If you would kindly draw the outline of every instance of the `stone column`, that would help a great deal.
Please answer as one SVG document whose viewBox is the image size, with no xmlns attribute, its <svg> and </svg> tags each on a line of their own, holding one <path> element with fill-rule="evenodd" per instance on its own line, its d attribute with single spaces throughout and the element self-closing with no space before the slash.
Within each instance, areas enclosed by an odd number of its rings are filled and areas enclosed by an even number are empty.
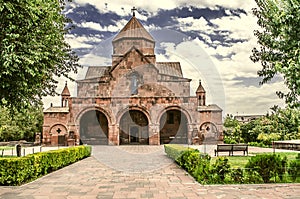
<svg viewBox="0 0 300 199">
<path fill-rule="evenodd" d="M 114 125 L 109 125 L 108 128 L 109 129 L 108 132 L 108 145 L 119 145 L 119 125 L 113 124 Z"/>
<path fill-rule="evenodd" d="M 193 129 L 194 125 L 193 124 L 189 124 L 187 125 L 188 127 L 188 134 L 187 135 L 188 139 L 188 143 L 186 144 L 191 145 L 192 143 L 192 139 L 193 131 L 194 127 Z"/>
<path fill-rule="evenodd" d="M 159 129 L 159 125 L 157 124 L 150 124 L 149 127 L 149 145 L 159 145 L 160 143 Z"/>
</svg>

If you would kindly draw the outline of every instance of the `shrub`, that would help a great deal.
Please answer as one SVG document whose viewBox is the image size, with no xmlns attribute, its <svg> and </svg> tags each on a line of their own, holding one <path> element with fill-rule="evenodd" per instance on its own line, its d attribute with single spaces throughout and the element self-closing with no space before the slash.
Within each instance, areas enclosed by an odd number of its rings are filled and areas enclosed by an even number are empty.
<svg viewBox="0 0 300 199">
<path fill-rule="evenodd" d="M 241 184 L 244 183 L 244 173 L 243 169 L 239 168 L 235 168 L 237 169 L 231 169 L 230 175 L 231 179 L 232 182 L 235 183 Z"/>
<path fill-rule="evenodd" d="M 278 175 L 282 181 L 282 178 L 285 172 L 286 162 L 287 164 L 287 159 L 286 157 L 282 158 L 278 155 L 274 154 L 258 154 L 258 155 L 251 157 L 245 167 L 246 167 L 248 173 L 250 177 L 255 174 L 256 176 L 255 172 L 256 172 L 260 175 L 263 180 L 264 183 L 269 183 L 271 179 L 272 177 L 273 179 L 274 176 L 275 180 Z"/>
<path fill-rule="evenodd" d="M 203 184 L 208 184 L 212 183 L 211 165 L 210 164 L 211 157 L 208 155 L 201 155 L 200 161 L 191 175 L 200 183 Z"/>
<path fill-rule="evenodd" d="M 194 149 L 190 149 L 186 147 L 180 146 L 182 145 L 172 144 L 165 144 L 164 146 L 165 152 L 167 155 L 169 157 L 175 161 L 179 158 L 184 151 L 188 150 L 192 150 Z"/>
<path fill-rule="evenodd" d="M 26 182 L 33 180 L 50 172 L 66 166 L 86 157 L 90 156 L 91 152 L 91 146 L 76 146 L 78 147 L 66 148 L 52 151 L 42 152 L 30 155 L 23 157 L 0 158 L 0 185 L 19 185 Z"/>
<path fill-rule="evenodd" d="M 190 173 L 193 173 L 195 169 L 200 163 L 200 152 L 197 150 L 186 150 L 177 158 L 176 162 L 184 169 Z"/>
<path fill-rule="evenodd" d="M 287 168 L 288 173 L 291 177 L 292 181 L 294 181 L 295 182 L 298 176 L 299 178 L 300 176 L 300 152 L 296 158 L 296 160 L 292 160 L 290 161 L 288 169 Z"/>
<path fill-rule="evenodd" d="M 218 158 L 214 164 L 212 166 L 212 175 L 213 173 L 215 180 L 213 181 L 220 183 L 224 183 L 225 177 L 226 175 L 230 173 L 230 165 L 228 163 L 228 158 L 224 157 L 218 157 Z"/>
</svg>

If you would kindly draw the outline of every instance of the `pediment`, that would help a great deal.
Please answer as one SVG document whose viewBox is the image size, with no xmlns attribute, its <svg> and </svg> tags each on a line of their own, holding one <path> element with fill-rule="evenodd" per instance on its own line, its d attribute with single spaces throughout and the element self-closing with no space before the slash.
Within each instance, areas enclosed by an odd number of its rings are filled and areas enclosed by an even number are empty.
<svg viewBox="0 0 300 199">
<path fill-rule="evenodd" d="M 158 71 L 158 69 L 152 64 L 147 55 L 143 55 L 141 51 L 134 46 L 125 53 L 125 55 L 119 57 L 119 60 L 114 63 L 110 71 L 111 74 L 115 73 L 115 71 L 120 70 L 130 70 L 147 65 L 152 65 L 153 68 Z"/>
</svg>

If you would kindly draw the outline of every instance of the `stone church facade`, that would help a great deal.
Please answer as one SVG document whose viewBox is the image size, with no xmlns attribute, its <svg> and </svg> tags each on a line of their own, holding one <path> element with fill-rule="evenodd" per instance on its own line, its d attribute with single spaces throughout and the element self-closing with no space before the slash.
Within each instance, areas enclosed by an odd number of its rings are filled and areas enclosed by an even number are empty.
<svg viewBox="0 0 300 199">
<path fill-rule="evenodd" d="M 61 94 L 61 106 L 57 107 L 52 106 L 44 111 L 44 121 L 42 142 L 46 145 L 72 145 L 87 144 L 96 145 L 100 144 L 109 145 L 135 144 L 152 145 L 157 145 L 169 143 L 198 144 L 211 140 L 222 143 L 222 110 L 216 105 L 206 105 L 206 93 L 200 81 L 194 97 L 190 95 L 190 79 L 183 77 L 182 69 L 179 62 L 157 62 L 154 50 L 156 42 L 134 15 L 125 26 L 116 36 L 112 42 L 113 47 L 112 62 L 111 66 L 89 66 L 84 79 L 76 81 L 77 85 L 77 97 L 72 97 L 66 84 Z"/>
</svg>

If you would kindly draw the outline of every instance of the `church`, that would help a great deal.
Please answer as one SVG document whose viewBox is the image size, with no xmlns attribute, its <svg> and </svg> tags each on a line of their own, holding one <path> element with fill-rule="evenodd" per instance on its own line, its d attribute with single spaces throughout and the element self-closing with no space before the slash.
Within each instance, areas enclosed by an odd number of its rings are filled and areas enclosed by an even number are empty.
<svg viewBox="0 0 300 199">
<path fill-rule="evenodd" d="M 77 96 L 71 96 L 66 82 L 61 95 L 61 105 L 48 107 L 44 112 L 44 119 L 42 141 L 43 145 L 62 146 L 70 146 L 83 144 L 96 145 L 157 145 L 170 143 L 189 144 L 200 144 L 211 141 L 217 143 L 223 141 L 222 109 L 214 104 L 206 105 L 206 92 L 200 81 L 198 88 L 194 91 L 195 95 L 191 96 L 190 85 L 191 79 L 183 76 L 181 64 L 177 62 L 157 62 L 155 52 L 155 40 L 133 13 L 132 17 L 120 32 L 114 38 L 112 42 L 113 48 L 111 66 L 88 66 L 85 78 L 76 81 L 77 91 Z"/>
</svg>

